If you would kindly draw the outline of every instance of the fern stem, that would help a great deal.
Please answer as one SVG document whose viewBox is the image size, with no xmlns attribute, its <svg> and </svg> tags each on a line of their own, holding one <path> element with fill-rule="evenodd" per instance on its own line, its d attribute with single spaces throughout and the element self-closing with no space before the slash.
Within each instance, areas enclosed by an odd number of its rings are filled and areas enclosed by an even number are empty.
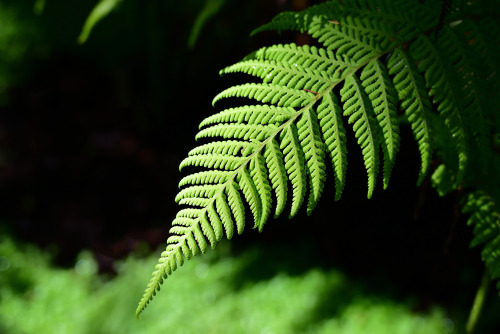
<svg viewBox="0 0 500 334">
<path fill-rule="evenodd" d="M 485 269 L 481 282 L 476 294 L 469 316 L 466 326 L 466 334 L 470 334 L 474 333 L 475 327 L 481 312 L 482 307 L 486 298 L 486 296 L 491 280 L 487 269 Z"/>
</svg>

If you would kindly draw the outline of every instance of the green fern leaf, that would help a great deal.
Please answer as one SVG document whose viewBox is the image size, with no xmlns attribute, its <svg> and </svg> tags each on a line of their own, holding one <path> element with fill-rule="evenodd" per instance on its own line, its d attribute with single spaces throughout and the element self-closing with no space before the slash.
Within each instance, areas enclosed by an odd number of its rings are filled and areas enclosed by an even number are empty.
<svg viewBox="0 0 500 334">
<path fill-rule="evenodd" d="M 314 69 L 314 73 L 318 73 L 327 80 L 334 81 L 342 79 L 342 73 L 352 71 L 355 67 L 349 61 L 336 56 L 336 54 L 330 50 L 327 50 L 306 45 L 300 47 L 292 43 L 288 45 L 277 45 L 263 48 L 252 54 L 247 58 L 259 60 L 269 59 L 275 62 L 292 64 L 292 66 L 299 65 L 303 68 Z"/>
<path fill-rule="evenodd" d="M 213 201 L 208 205 L 206 206 L 209 220 L 214 232 L 217 241 L 221 240 L 223 236 L 223 227 L 221 219 L 220 219 L 218 214 L 214 207 Z M 229 240 L 231 238 L 232 234 L 227 236 Z"/>
<path fill-rule="evenodd" d="M 200 128 L 213 124 L 228 123 L 235 123 L 240 124 L 244 123 L 253 124 L 268 124 L 281 123 L 289 119 L 296 111 L 292 108 L 283 108 L 267 105 L 260 106 L 247 106 L 236 108 L 230 108 L 207 118 L 200 123 Z"/>
<path fill-rule="evenodd" d="M 217 142 L 212 142 L 198 147 L 190 151 L 188 154 L 189 157 L 200 155 L 237 155 L 241 152 L 245 152 L 254 148 L 255 144 L 249 142 L 228 140 L 229 141 Z"/>
<path fill-rule="evenodd" d="M 272 187 L 275 191 L 277 203 L 276 205 L 275 218 L 276 218 L 281 214 L 285 207 L 287 196 L 288 185 L 288 181 L 285 168 L 283 161 L 283 155 L 281 151 L 278 143 L 275 139 L 271 139 L 266 145 L 265 157 L 269 172 L 269 178 L 271 181 Z"/>
<path fill-rule="evenodd" d="M 326 178 L 324 158 L 324 145 L 321 138 L 317 116 L 313 108 L 307 108 L 303 113 L 301 118 L 297 124 L 298 128 L 298 134 L 301 145 L 303 148 L 306 165 L 307 173 L 309 177 L 310 190 L 307 208 L 307 213 L 310 215 L 314 209 L 320 198 L 324 187 L 324 183 Z"/>
<path fill-rule="evenodd" d="M 399 135 L 399 130 L 396 113 L 397 93 L 390 79 L 386 68 L 376 59 L 370 62 L 363 70 L 360 77 L 363 86 L 371 102 L 374 111 L 376 115 L 376 119 L 383 134 L 384 140 L 381 141 L 384 158 L 384 173 L 383 175 L 384 189 L 387 188 L 392 170 L 395 162 L 396 155 L 399 149 L 400 140 Z"/>
<path fill-rule="evenodd" d="M 225 90 L 217 95 L 213 100 L 213 104 L 224 98 L 235 97 L 245 97 L 263 102 L 264 103 L 275 104 L 279 107 L 301 107 L 307 105 L 312 99 L 311 93 L 307 93 L 307 92 L 274 85 L 264 84 L 243 84 L 245 85 L 235 86 Z"/>
<path fill-rule="evenodd" d="M 360 65 L 384 52 L 381 46 L 382 40 L 373 35 L 367 36 L 361 33 L 357 30 L 350 29 L 344 25 L 345 21 L 339 21 L 340 24 L 335 24 L 326 18 L 316 17 L 313 21 L 309 30 L 310 34 L 326 47 L 327 50 L 335 50 L 337 56 L 348 58 L 352 64 Z"/>
<path fill-rule="evenodd" d="M 246 199 L 254 216 L 254 220 L 257 226 L 260 226 L 261 222 L 262 212 L 262 204 L 259 198 L 259 193 L 255 184 L 254 180 L 249 172 L 245 167 L 239 175 L 239 184 Z"/>
<path fill-rule="evenodd" d="M 207 217 L 206 214 L 204 214 L 200 216 L 200 226 L 202 230 L 203 234 L 209 241 L 212 248 L 215 248 L 217 241 L 219 241 L 220 240 L 222 236 L 218 237 L 215 230 L 214 226 L 212 226 Z"/>
<path fill-rule="evenodd" d="M 459 184 L 465 175 L 469 150 L 467 142 L 467 136 L 463 118 L 464 114 L 463 108 L 464 104 L 461 98 L 457 93 L 461 90 L 456 86 L 457 80 L 455 72 L 442 50 L 451 47 L 445 38 L 439 40 L 443 42 L 439 47 L 427 37 L 420 36 L 418 43 L 413 43 L 410 52 L 413 52 L 413 58 L 419 62 L 419 70 L 425 72 L 427 87 L 439 112 L 443 117 L 452 135 L 450 139 L 454 142 L 457 149 L 458 163 L 457 161 L 458 180 Z"/>
<path fill-rule="evenodd" d="M 240 72 L 259 77 L 266 83 L 283 87 L 292 88 L 296 90 L 302 90 L 322 91 L 332 84 L 326 72 L 321 72 L 314 68 L 308 67 L 304 67 L 299 63 L 280 62 L 261 60 L 247 60 L 226 68 L 221 73 L 229 73 Z"/>
<path fill-rule="evenodd" d="M 242 157 L 229 156 L 220 154 L 209 154 L 203 155 L 199 155 L 193 156 L 188 157 L 182 161 L 180 166 L 180 170 L 187 166 L 197 166 L 201 167 L 218 169 L 233 170 L 240 165 L 246 160 Z"/>
<path fill-rule="evenodd" d="M 322 136 L 326 147 L 330 154 L 334 170 L 336 194 L 335 195 L 335 200 L 339 200 L 345 185 L 346 172 L 347 168 L 347 159 L 346 136 L 344 128 L 342 124 L 341 116 L 342 112 L 336 97 L 331 91 L 323 96 L 322 102 L 318 107 L 318 117 L 322 131 Z"/>
<path fill-rule="evenodd" d="M 196 139 L 211 137 L 217 137 L 239 139 L 248 140 L 251 138 L 258 141 L 262 141 L 263 139 L 268 137 L 273 130 L 271 126 L 267 126 L 252 124 L 236 124 L 233 123 L 229 124 L 218 124 L 208 128 L 202 130 L 197 134 Z"/>
<path fill-rule="evenodd" d="M 393 81 L 398 94 L 401 105 L 411 126 L 413 134 L 417 142 L 421 157 L 421 167 L 418 179 L 417 184 L 421 184 L 430 167 L 432 152 L 432 132 L 430 122 L 431 104 L 427 93 L 425 90 L 425 84 L 424 80 L 418 73 L 413 60 L 410 55 L 398 47 L 391 56 L 388 61 L 389 74 L 393 75 Z"/>
<path fill-rule="evenodd" d="M 232 219 L 230 206 L 228 204 L 226 196 L 224 193 L 220 192 L 215 198 L 215 202 L 216 212 L 219 217 L 225 232 L 228 239 L 232 238 L 234 234 L 234 224 Z M 237 228 L 242 230 L 243 226 L 241 226 L 241 220 Z"/>
<path fill-rule="evenodd" d="M 251 177 L 255 182 L 256 189 L 259 197 L 261 212 L 260 216 L 255 219 L 256 227 L 261 231 L 270 214 L 272 201 L 271 196 L 271 188 L 269 184 L 268 177 L 268 172 L 266 168 L 266 161 L 263 155 L 259 154 L 255 154 L 252 159 L 250 163 Z"/>
<path fill-rule="evenodd" d="M 467 197 L 464 205 L 463 212 L 471 214 L 467 224 L 474 226 L 474 238 L 471 243 L 471 247 L 477 246 L 483 244 L 484 246 L 482 253 L 483 260 L 488 268 L 493 279 L 500 279 L 500 211 L 497 204 L 491 196 L 481 191 L 476 191 L 470 193 Z M 500 280 L 497 285 L 500 290 Z"/>
<path fill-rule="evenodd" d="M 221 186 L 219 185 L 205 185 L 201 186 L 192 186 L 184 189 L 180 191 L 177 195 L 175 199 L 176 202 L 179 202 L 185 199 L 190 198 L 211 198 L 220 190 Z"/>
<path fill-rule="evenodd" d="M 344 6 L 340 3 L 329 2 L 315 6 L 312 6 L 301 12 L 284 12 L 279 14 L 270 22 L 261 26 L 253 31 L 250 35 L 254 35 L 261 32 L 269 30 L 275 30 L 279 32 L 286 30 L 295 30 L 305 32 L 310 24 L 312 19 L 316 18 L 319 15 L 325 15 L 325 13 L 331 13 L 340 11 Z"/>
<path fill-rule="evenodd" d="M 293 195 L 291 212 L 289 216 L 291 219 L 297 213 L 304 199 L 306 191 L 306 177 L 304 152 L 301 147 L 299 140 L 296 126 L 292 123 L 288 123 L 281 135 L 281 145 L 280 147 L 283 152 L 285 169 L 292 184 Z"/>
<path fill-rule="evenodd" d="M 369 99 L 360 81 L 355 74 L 348 77 L 347 78 L 344 86 L 341 91 L 342 99 L 344 103 L 344 116 L 349 116 L 349 124 L 353 124 L 355 135 L 361 148 L 364 159 L 365 166 L 368 174 L 368 199 L 372 196 L 375 186 L 379 163 L 379 147 L 377 129 L 374 120 L 374 113 Z"/>
<path fill-rule="evenodd" d="M 497 51 L 500 46 L 497 38 L 500 34 L 500 25 L 498 21 L 491 17 L 485 17 L 481 20 L 477 22 L 472 20 L 464 21 L 460 25 L 456 26 L 467 39 L 467 43 L 484 59 L 484 67 L 491 69 L 489 75 L 485 78 L 489 85 L 495 88 L 494 92 L 498 92 L 500 83 L 499 77 L 500 75 L 500 55 Z M 493 98 L 492 101 L 496 101 Z"/>
<path fill-rule="evenodd" d="M 462 36 L 462 32 L 459 24 L 454 30 L 446 29 L 446 36 L 452 43 L 453 47 L 446 50 L 449 58 L 455 66 L 459 86 L 464 105 L 464 122 L 468 132 L 473 136 L 474 140 L 471 144 L 476 148 L 478 158 L 476 162 L 481 164 L 484 171 L 489 163 L 490 154 L 489 149 L 488 136 L 490 133 L 490 125 L 487 119 L 489 112 L 488 102 L 485 94 L 488 90 L 485 86 L 486 81 L 483 78 L 479 77 L 479 73 L 484 73 L 488 70 L 484 68 L 485 60 L 479 53 L 475 52 L 469 44 L 470 40 L 466 40 Z"/>
<path fill-rule="evenodd" d="M 229 171 L 211 170 L 210 171 L 200 172 L 189 175 L 183 178 L 179 183 L 179 187 L 182 187 L 188 185 L 211 184 L 217 184 L 226 182 L 232 176 L 232 172 Z"/>
<path fill-rule="evenodd" d="M 245 225 L 245 209 L 240 194 L 239 190 L 240 186 L 236 182 L 232 181 L 233 182 L 228 182 L 227 186 L 227 190 L 228 202 L 230 208 L 236 221 L 238 233 L 242 233 Z"/>
</svg>

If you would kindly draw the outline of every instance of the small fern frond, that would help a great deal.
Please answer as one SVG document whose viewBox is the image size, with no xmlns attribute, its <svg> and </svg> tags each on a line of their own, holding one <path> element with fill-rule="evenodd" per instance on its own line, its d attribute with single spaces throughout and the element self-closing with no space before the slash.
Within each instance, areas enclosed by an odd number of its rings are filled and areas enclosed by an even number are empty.
<svg viewBox="0 0 500 334">
<path fill-rule="evenodd" d="M 439 47 L 427 37 L 421 36 L 417 43 L 412 44 L 411 52 L 414 59 L 420 63 L 418 67 L 420 71 L 425 72 L 426 83 L 429 94 L 433 98 L 433 102 L 437 105 L 437 109 L 444 119 L 445 123 L 452 135 L 450 139 L 453 141 L 457 150 L 457 158 L 456 168 L 458 172 L 457 176 L 460 183 L 464 176 L 467 165 L 467 159 L 469 151 L 467 140 L 467 136 L 463 118 L 465 113 L 463 109 L 464 103 L 458 93 L 461 90 L 456 86 L 457 80 L 456 74 L 447 57 L 443 50 L 450 46 L 446 40 L 442 39 L 443 46 Z"/>
<path fill-rule="evenodd" d="M 500 211 L 498 205 L 491 196 L 481 191 L 476 191 L 468 194 L 462 212 L 471 214 L 467 224 L 474 226 L 474 239 L 472 240 L 471 247 L 483 245 L 482 256 L 483 260 L 488 268 L 492 279 L 500 279 Z M 500 289 L 500 280 L 497 284 L 498 289 Z"/>
<path fill-rule="evenodd" d="M 462 35 L 468 39 L 467 42 L 484 60 L 484 66 L 490 69 L 489 74 L 485 79 L 488 84 L 495 88 L 494 93 L 498 91 L 500 83 L 499 77 L 500 75 L 500 55 L 497 51 L 500 46 L 500 43 L 497 38 L 500 34 L 500 23 L 492 17 L 486 17 L 478 21 L 469 20 L 464 22 L 456 27 L 461 31 Z"/>
<path fill-rule="evenodd" d="M 486 81 L 483 78 L 479 77 L 479 73 L 486 73 L 488 70 L 484 67 L 485 61 L 483 57 L 478 53 L 469 45 L 470 41 L 465 39 L 459 31 L 452 31 L 446 28 L 446 37 L 450 40 L 453 47 L 447 49 L 451 62 L 455 65 L 457 76 L 459 86 L 464 105 L 464 121 L 468 133 L 470 133 L 474 140 L 471 146 L 475 147 L 478 152 L 476 161 L 482 165 L 484 171 L 489 163 L 490 154 L 488 146 L 488 137 L 490 133 L 490 127 L 488 119 L 489 109 L 487 105 L 487 98 L 485 94 L 488 90 L 485 86 Z"/>
</svg>

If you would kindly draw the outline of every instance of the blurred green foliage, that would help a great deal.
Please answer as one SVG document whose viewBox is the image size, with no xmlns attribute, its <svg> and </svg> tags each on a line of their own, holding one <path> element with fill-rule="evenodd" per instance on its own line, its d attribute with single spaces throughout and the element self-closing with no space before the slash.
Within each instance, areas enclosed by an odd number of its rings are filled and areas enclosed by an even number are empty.
<svg viewBox="0 0 500 334">
<path fill-rule="evenodd" d="M 23 79 L 28 66 L 28 62 L 34 58 L 44 53 L 43 48 L 41 48 L 39 43 L 40 37 L 40 32 L 37 28 L 34 20 L 29 20 L 24 16 L 17 6 L 13 6 L 0 2 L 0 105 L 4 105 L 7 101 L 6 90 L 19 82 Z"/>
<path fill-rule="evenodd" d="M 187 268 L 169 279 L 169 291 L 158 298 L 156 307 L 147 310 L 140 321 L 133 316 L 142 285 L 149 274 L 148 270 L 156 261 L 156 254 L 144 259 L 130 257 L 118 265 L 118 277 L 106 280 L 96 274 L 96 263 L 88 252 L 81 253 L 74 267 L 69 269 L 51 269 L 49 256 L 33 247 L 20 247 L 6 238 L 0 244 L 0 324 L 0 332 L 9 334 L 26 333 L 121 333 L 253 333 L 338 333 L 342 334 L 369 333 L 429 334 L 454 332 L 454 321 L 446 317 L 443 309 L 432 307 L 424 313 L 413 311 L 411 302 L 397 302 L 381 295 L 367 294 L 363 286 L 351 281 L 339 271 L 325 271 L 313 268 L 299 274 L 281 273 L 262 279 L 245 280 L 245 276 L 237 275 L 257 258 L 264 259 L 263 250 L 251 250 L 238 257 L 232 257 L 222 246 L 219 253 L 212 252 L 186 264 Z"/>
<path fill-rule="evenodd" d="M 199 36 L 201 31 L 206 23 L 219 12 L 226 2 L 226 0 L 207 0 L 203 8 L 199 13 L 194 23 L 189 36 L 188 45 L 189 49 L 193 49 Z"/>
<path fill-rule="evenodd" d="M 120 4 L 122 0 L 101 0 L 93 9 L 85 22 L 79 37 L 78 36 L 78 41 L 81 45 L 86 42 L 92 30 L 97 23 L 107 16 L 111 12 Z"/>
</svg>

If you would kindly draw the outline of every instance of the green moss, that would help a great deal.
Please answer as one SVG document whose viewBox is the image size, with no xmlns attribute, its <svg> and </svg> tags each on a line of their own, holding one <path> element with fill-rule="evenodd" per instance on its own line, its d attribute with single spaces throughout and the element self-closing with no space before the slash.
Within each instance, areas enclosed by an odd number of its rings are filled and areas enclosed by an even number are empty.
<svg viewBox="0 0 500 334">
<path fill-rule="evenodd" d="M 33 247 L 18 247 L 11 241 L 5 240 L 0 243 L 0 256 L 8 266 L 2 266 L 0 292 L 0 321 L 3 325 L 3 332 L 11 334 L 24 333 L 108 333 L 253 333 L 368 333 L 437 333 L 450 333 L 451 320 L 447 319 L 442 309 L 436 307 L 427 313 L 414 313 L 409 302 L 397 302 L 386 297 L 366 293 L 358 283 L 353 283 L 343 274 L 335 270 L 325 271 L 313 268 L 294 274 L 282 272 L 272 277 L 255 277 L 242 282 L 238 275 L 258 256 L 264 257 L 262 249 L 247 252 L 237 258 L 212 252 L 187 263 L 188 268 L 169 278 L 169 290 L 157 299 L 157 307 L 148 309 L 138 321 L 134 315 L 137 297 L 141 294 L 143 281 L 148 277 L 148 269 L 156 262 L 156 253 L 145 259 L 129 258 L 118 265 L 118 276 L 110 281 L 96 275 L 96 264 L 89 253 L 82 253 L 72 269 L 50 268 L 49 257 Z"/>
</svg>

